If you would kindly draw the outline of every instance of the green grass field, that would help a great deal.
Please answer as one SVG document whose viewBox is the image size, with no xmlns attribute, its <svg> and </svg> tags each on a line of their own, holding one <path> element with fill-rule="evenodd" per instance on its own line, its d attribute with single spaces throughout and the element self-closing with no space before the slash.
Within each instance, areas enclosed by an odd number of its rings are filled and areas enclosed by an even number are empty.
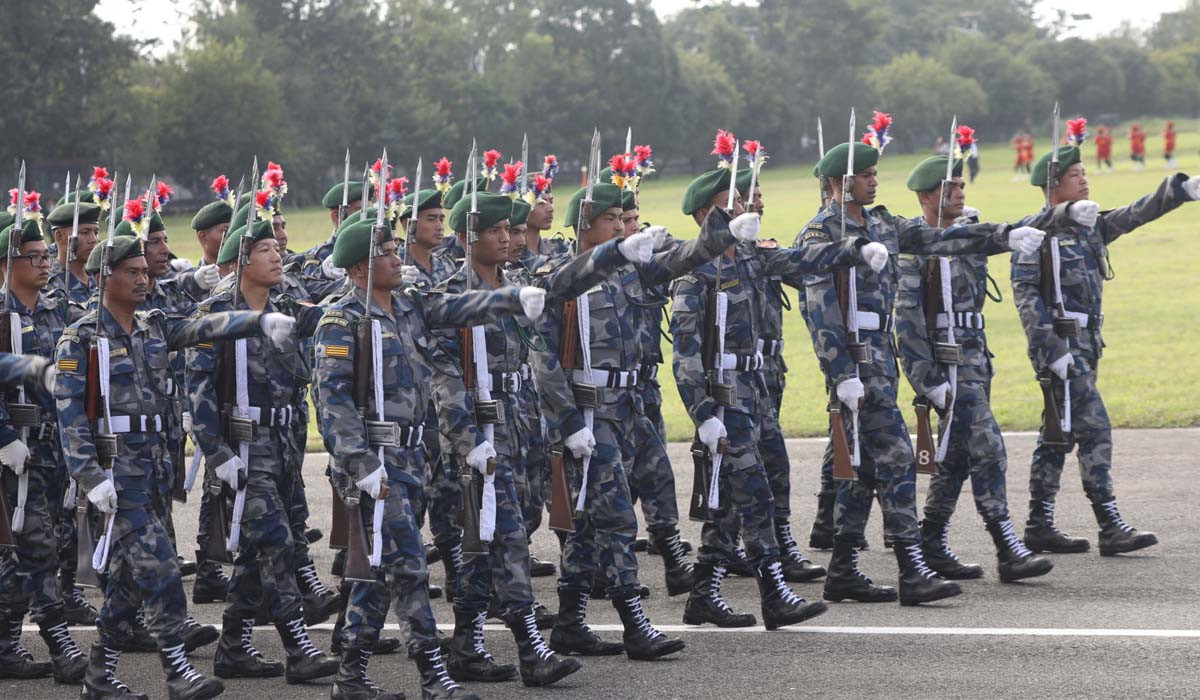
<svg viewBox="0 0 1200 700">
<path fill-rule="evenodd" d="M 1200 364 L 1190 353 L 1200 345 L 1200 277 L 1192 263 L 1200 258 L 1200 205 L 1189 205 L 1117 242 L 1110 250 L 1116 278 L 1107 285 L 1104 307 L 1107 348 L 1102 365 L 1101 384 L 1113 424 L 1122 427 L 1172 427 L 1200 425 L 1200 403 L 1193 394 L 1200 381 Z M 1041 396 L 1025 353 L 1025 340 L 1011 298 L 1008 255 L 995 256 L 990 270 L 1004 293 L 1003 303 L 989 303 L 986 309 L 989 343 L 996 356 L 993 407 L 1003 430 L 1032 430 L 1038 426 Z M 785 314 L 785 359 L 790 369 L 781 420 L 787 436 L 816 436 L 826 432 L 825 393 L 809 337 L 797 310 Z M 814 213 L 818 200 L 817 183 L 811 176 L 812 165 L 781 167 L 768 163 L 762 174 L 766 210 L 762 234 L 788 245 Z M 982 149 L 982 174 L 967 191 L 968 204 L 980 210 L 984 221 L 1014 221 L 1041 208 L 1041 194 L 1026 181 L 1012 182 L 1013 153 L 1006 144 Z M 1094 144 L 1085 145 L 1092 198 L 1104 208 L 1120 207 L 1155 189 L 1167 173 L 1161 158 L 1161 121 L 1142 121 L 1149 133 L 1147 170 L 1134 172 L 1128 158 L 1128 142 L 1119 138 L 1113 148 L 1117 172 L 1100 174 L 1094 167 Z M 694 237 L 696 226 L 679 212 L 679 202 L 689 177 L 650 178 L 641 190 L 642 220 L 667 225 L 675 236 Z M 899 214 L 914 215 L 917 211 L 916 197 L 903 186 L 910 169 L 926 155 L 885 155 L 880 164 L 880 202 Z M 305 249 L 328 234 L 327 212 L 314 209 L 287 213 L 292 250 Z M 670 440 L 690 439 L 693 428 L 682 407 L 671 376 L 669 355 L 663 373 L 664 414 Z M 1181 131 L 1177 156 L 1182 172 L 1200 172 L 1200 135 L 1195 133 L 1197 124 L 1176 122 Z M 199 250 L 186 223 L 191 216 L 167 219 L 173 250 L 194 260 Z M 560 198 L 564 198 L 574 174 L 560 175 Z M 902 406 L 909 406 L 912 394 L 903 380 Z M 1047 149 L 1044 135 L 1038 141 L 1038 156 Z"/>
</svg>

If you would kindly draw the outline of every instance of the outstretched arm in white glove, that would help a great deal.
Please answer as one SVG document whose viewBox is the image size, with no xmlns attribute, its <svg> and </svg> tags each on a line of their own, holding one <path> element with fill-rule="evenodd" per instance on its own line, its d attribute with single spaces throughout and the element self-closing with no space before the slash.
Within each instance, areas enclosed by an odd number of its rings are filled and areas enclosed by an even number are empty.
<svg viewBox="0 0 1200 700">
<path fill-rule="evenodd" d="M 295 319 L 285 314 L 274 312 L 269 312 L 262 315 L 260 322 L 264 335 L 268 336 L 274 344 L 278 346 L 284 344 L 286 340 L 295 334 Z"/>
<path fill-rule="evenodd" d="M 1028 226 L 1021 226 L 1009 232 L 1008 243 L 1009 249 L 1020 253 L 1024 255 L 1032 255 L 1040 249 L 1045 235 L 1044 231 Z"/>
<path fill-rule="evenodd" d="M 652 234 L 646 231 L 642 231 L 627 237 L 618 244 L 618 250 L 628 261 L 636 263 L 644 263 L 649 261 L 653 253 L 654 247 L 654 239 Z"/>
<path fill-rule="evenodd" d="M 1098 220 L 1099 212 L 1099 206 L 1096 202 L 1089 200 L 1081 200 L 1070 203 L 1067 210 L 1068 215 L 1071 220 L 1087 228 L 1093 228 Z"/>
<path fill-rule="evenodd" d="M 882 243 L 876 242 L 871 242 L 864 245 L 860 252 L 863 259 L 875 273 L 881 272 L 887 264 L 889 257 L 888 249 Z"/>
<path fill-rule="evenodd" d="M 192 273 L 194 282 L 201 290 L 208 291 L 214 287 L 220 282 L 221 276 L 217 265 L 214 264 L 200 266 Z"/>
<path fill-rule="evenodd" d="M 749 242 L 756 240 L 760 229 L 761 222 L 759 214 L 747 212 L 739 215 L 730 222 L 729 226 L 731 234 L 740 241 Z"/>
<path fill-rule="evenodd" d="M 537 287 L 527 286 L 521 288 L 519 294 L 521 304 L 524 312 L 527 319 L 531 321 L 538 319 L 544 310 L 546 291 Z"/>
</svg>

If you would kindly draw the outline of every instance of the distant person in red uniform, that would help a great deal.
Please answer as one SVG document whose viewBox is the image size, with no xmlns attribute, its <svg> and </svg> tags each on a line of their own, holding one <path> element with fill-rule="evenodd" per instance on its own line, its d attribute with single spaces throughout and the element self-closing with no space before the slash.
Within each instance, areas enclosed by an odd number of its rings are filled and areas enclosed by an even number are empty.
<svg viewBox="0 0 1200 700">
<path fill-rule="evenodd" d="M 1013 181 L 1019 181 L 1025 178 L 1022 176 L 1030 173 L 1032 167 L 1034 146 L 1032 136 L 1024 131 L 1020 131 L 1010 142 L 1013 146 L 1016 152 L 1016 161 L 1014 167 L 1014 172 Z"/>
<path fill-rule="evenodd" d="M 1164 155 L 1167 168 L 1176 168 L 1176 161 L 1174 155 L 1176 144 L 1176 132 L 1174 123 L 1167 120 L 1165 129 L 1163 133 L 1164 139 Z"/>
<path fill-rule="evenodd" d="M 1097 167 L 1100 172 L 1104 172 L 1106 170 L 1111 173 L 1114 169 L 1111 161 L 1113 140 L 1111 131 L 1108 127 L 1100 126 L 1097 130 L 1097 134 L 1095 138 L 1096 149 Z"/>
<path fill-rule="evenodd" d="M 1130 129 L 1131 159 L 1135 164 L 1133 169 L 1140 170 L 1145 169 L 1145 144 L 1146 134 L 1140 124 L 1133 124 Z"/>
</svg>

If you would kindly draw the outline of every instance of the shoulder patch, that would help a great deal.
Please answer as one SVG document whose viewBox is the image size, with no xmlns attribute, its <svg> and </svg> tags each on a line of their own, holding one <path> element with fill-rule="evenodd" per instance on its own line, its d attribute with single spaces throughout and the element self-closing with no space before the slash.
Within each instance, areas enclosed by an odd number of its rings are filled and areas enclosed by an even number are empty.
<svg viewBox="0 0 1200 700">
<path fill-rule="evenodd" d="M 722 291 L 738 286 L 740 283 L 740 279 L 731 279 L 721 283 L 720 288 Z"/>
<path fill-rule="evenodd" d="M 215 348 L 214 343 L 212 342 L 199 342 L 194 347 L 198 349 L 211 350 Z"/>
<path fill-rule="evenodd" d="M 831 238 L 830 234 L 824 230 L 823 226 L 818 223 L 815 227 L 811 224 L 801 236 L 800 242 L 802 245 L 811 241 L 830 242 Z"/>
<path fill-rule="evenodd" d="M 319 326 L 324 326 L 335 325 L 348 328 L 352 323 L 348 320 L 339 316 L 330 316 L 328 312 L 326 312 L 319 321 Z"/>
<path fill-rule="evenodd" d="M 686 274 L 677 278 L 677 282 L 684 282 L 696 285 L 702 284 L 701 283 L 700 279 L 694 275 L 690 274 Z"/>
<path fill-rule="evenodd" d="M 914 262 L 917 260 L 917 256 L 915 254 L 907 253 L 902 253 L 897 257 L 901 261 L 910 262 Z"/>
<path fill-rule="evenodd" d="M 61 373 L 78 373 L 78 360 L 73 358 L 65 358 L 57 361 L 57 371 Z"/>
<path fill-rule="evenodd" d="M 350 355 L 350 347 L 347 345 L 319 345 L 318 350 L 322 356 L 326 357 L 344 359 L 348 359 Z"/>
</svg>

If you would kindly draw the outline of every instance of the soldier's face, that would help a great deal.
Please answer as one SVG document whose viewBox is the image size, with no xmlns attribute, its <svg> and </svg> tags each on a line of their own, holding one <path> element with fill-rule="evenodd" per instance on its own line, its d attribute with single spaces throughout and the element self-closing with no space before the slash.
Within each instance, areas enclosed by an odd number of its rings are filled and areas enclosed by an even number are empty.
<svg viewBox="0 0 1200 700">
<path fill-rule="evenodd" d="M 99 224 L 81 224 L 78 228 L 76 242 L 76 260 L 83 262 L 87 260 L 99 239 Z M 69 229 L 67 233 L 69 240 Z"/>
<path fill-rule="evenodd" d="M 122 261 L 113 267 L 112 273 L 106 281 L 105 286 L 106 302 L 136 306 L 144 302 L 147 296 L 149 287 L 149 267 L 144 256 L 136 256 Z"/>
<path fill-rule="evenodd" d="M 256 242 L 251 249 L 249 259 L 249 264 L 243 266 L 242 273 L 244 278 L 256 287 L 269 288 L 279 284 L 283 279 L 282 260 L 279 241 L 272 239 L 265 239 Z"/>
<path fill-rule="evenodd" d="M 510 226 L 509 237 L 510 236 L 508 262 L 516 262 L 528 247 L 524 237 L 528 228 L 526 223 L 516 226 Z"/>
<path fill-rule="evenodd" d="M 504 220 L 480 232 L 478 240 L 472 244 L 472 254 L 475 261 L 482 266 L 489 267 L 500 265 L 507 261 L 509 253 L 510 232 L 508 220 Z"/>
<path fill-rule="evenodd" d="M 760 214 L 760 217 L 764 212 L 764 207 L 761 187 L 756 184 L 752 206 L 750 211 Z"/>
<path fill-rule="evenodd" d="M 1057 202 L 1071 202 L 1089 199 L 1089 187 L 1085 169 L 1082 163 L 1076 163 L 1069 168 L 1060 175 L 1058 185 L 1054 194 Z"/>
<path fill-rule="evenodd" d="M 553 197 L 552 193 L 546 193 L 537 202 L 528 216 L 527 221 L 527 228 L 536 231 L 546 230 L 550 229 L 552 225 L 554 212 Z"/>
<path fill-rule="evenodd" d="M 624 230 L 621 219 L 622 211 L 620 206 L 607 209 L 592 221 L 590 227 L 584 234 L 584 240 L 589 248 L 597 246 L 622 235 Z"/>
<path fill-rule="evenodd" d="M 381 255 L 375 259 L 375 272 L 373 282 L 374 290 L 390 291 L 400 287 L 402 283 L 402 270 L 403 264 L 399 254 L 399 248 L 396 241 L 392 240 L 383 243 L 381 247 Z M 363 261 L 361 269 L 365 281 L 367 261 Z"/>
<path fill-rule="evenodd" d="M 280 215 L 275 215 L 272 219 L 272 227 L 275 238 L 281 250 L 287 250 L 288 241 L 287 226 L 286 219 Z"/>
<path fill-rule="evenodd" d="M 39 289 L 43 287 L 49 282 L 50 268 L 50 262 L 47 244 L 42 241 L 32 241 L 21 244 L 20 249 L 20 258 L 13 261 L 13 271 L 12 275 L 14 288 L 29 289 Z M 4 263 L 0 261 L 0 270 Z"/>
<path fill-rule="evenodd" d="M 852 180 L 851 194 L 853 198 L 853 202 L 860 205 L 865 206 L 872 204 L 876 200 L 877 182 L 877 170 L 874 166 L 865 170 L 855 174 Z"/>
<path fill-rule="evenodd" d="M 210 260 L 216 260 L 218 256 L 220 247 L 224 237 L 229 228 L 229 223 L 222 223 L 208 229 L 197 231 L 197 238 L 204 254 L 205 259 Z"/>
<path fill-rule="evenodd" d="M 445 219 L 445 210 L 441 208 L 431 208 L 418 212 L 414 240 L 423 247 L 431 249 L 441 245 L 444 239 Z"/>
<path fill-rule="evenodd" d="M 621 219 L 623 230 L 623 235 L 630 236 L 638 232 L 640 224 L 640 214 L 638 208 L 622 211 Z"/>
<path fill-rule="evenodd" d="M 165 230 L 149 233 L 144 247 L 146 260 L 150 276 L 156 278 L 163 276 L 169 267 L 170 259 L 170 251 L 167 241 L 167 236 Z"/>
<path fill-rule="evenodd" d="M 943 218 L 954 219 L 962 214 L 966 199 L 965 194 L 965 184 L 964 179 L 960 176 L 956 176 L 951 180 L 951 184 L 946 185 L 944 189 L 944 197 L 942 205 Z M 942 188 L 938 188 L 940 193 Z"/>
</svg>

